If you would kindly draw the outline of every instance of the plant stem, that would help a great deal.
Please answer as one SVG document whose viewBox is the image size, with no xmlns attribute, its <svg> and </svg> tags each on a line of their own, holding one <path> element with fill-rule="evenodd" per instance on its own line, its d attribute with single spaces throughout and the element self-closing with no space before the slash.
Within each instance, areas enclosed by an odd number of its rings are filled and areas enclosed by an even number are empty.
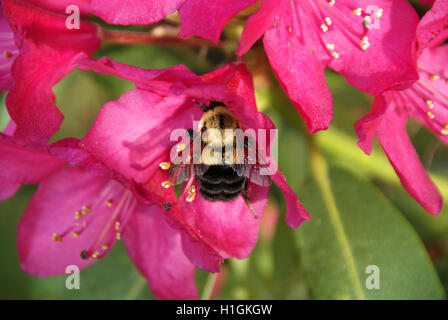
<svg viewBox="0 0 448 320">
<path fill-rule="evenodd" d="M 211 300 L 213 291 L 214 288 L 218 277 L 218 273 L 212 274 L 214 273 L 210 273 L 208 276 L 207 280 L 205 285 L 201 296 L 201 300 Z"/>
<path fill-rule="evenodd" d="M 217 47 L 217 44 L 207 40 L 196 38 L 191 38 L 185 39 L 177 37 L 175 33 L 170 29 L 167 29 L 159 27 L 147 32 L 139 32 L 115 30 L 102 29 L 102 38 L 104 42 L 126 45 L 129 44 L 144 44 L 149 43 L 161 45 L 173 45 L 197 47 L 207 46 L 208 47 Z"/>
</svg>

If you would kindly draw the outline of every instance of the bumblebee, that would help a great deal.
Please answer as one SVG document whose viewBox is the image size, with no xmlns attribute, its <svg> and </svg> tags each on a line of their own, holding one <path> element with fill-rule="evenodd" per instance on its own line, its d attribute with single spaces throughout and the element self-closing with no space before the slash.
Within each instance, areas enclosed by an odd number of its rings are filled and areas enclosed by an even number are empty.
<svg viewBox="0 0 448 320">
<path fill-rule="evenodd" d="M 217 101 L 211 101 L 208 106 L 196 102 L 204 113 L 199 122 L 197 134 L 191 129 L 187 130 L 193 142 L 200 146 L 199 164 L 185 163 L 181 162 L 170 167 L 169 179 L 172 184 L 179 184 L 195 176 L 198 182 L 199 192 L 204 199 L 210 201 L 232 201 L 241 194 L 256 217 L 256 214 L 247 196 L 247 192 L 249 180 L 263 186 L 268 186 L 272 183 L 269 175 L 260 175 L 258 166 L 248 159 L 249 155 L 256 155 L 256 150 L 253 139 L 246 137 L 238 140 L 235 131 L 242 132 L 237 119 L 224 103 Z M 237 141 L 243 141 L 242 146 Z M 187 156 L 190 160 L 192 156 Z"/>
</svg>

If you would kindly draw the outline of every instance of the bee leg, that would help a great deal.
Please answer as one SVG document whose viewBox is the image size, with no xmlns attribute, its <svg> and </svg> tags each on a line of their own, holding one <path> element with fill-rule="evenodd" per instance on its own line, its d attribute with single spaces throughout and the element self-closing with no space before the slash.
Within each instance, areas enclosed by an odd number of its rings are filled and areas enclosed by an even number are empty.
<svg viewBox="0 0 448 320">
<path fill-rule="evenodd" d="M 254 209 L 252 204 L 247 194 L 247 192 L 245 189 L 243 193 L 242 194 L 242 195 L 248 206 L 250 210 L 253 214 L 256 219 L 258 219 L 258 216 Z"/>
<path fill-rule="evenodd" d="M 206 112 L 210 109 L 211 109 L 211 107 L 206 105 L 206 104 L 199 103 L 196 99 L 193 99 L 193 102 L 200 106 L 201 111 Z"/>
</svg>

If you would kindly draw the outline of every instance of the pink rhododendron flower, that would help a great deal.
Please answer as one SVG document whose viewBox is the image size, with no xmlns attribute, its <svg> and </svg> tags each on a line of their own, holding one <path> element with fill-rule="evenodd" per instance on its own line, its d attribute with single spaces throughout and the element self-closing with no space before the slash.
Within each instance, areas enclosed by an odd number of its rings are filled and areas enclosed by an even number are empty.
<svg viewBox="0 0 448 320">
<path fill-rule="evenodd" d="M 119 100 L 108 103 L 102 109 L 92 129 L 82 141 L 82 146 L 108 167 L 124 176 L 141 194 L 160 206 L 165 206 L 166 211 L 186 222 L 204 242 L 219 253 L 223 258 L 234 257 L 242 259 L 249 255 L 257 241 L 259 226 L 267 200 L 269 188 L 249 181 L 247 194 L 257 217 L 251 211 L 250 206 L 241 194 L 232 201 L 209 201 L 202 196 L 197 178 L 193 175 L 186 182 L 178 200 L 169 180 L 170 154 L 172 150 L 183 150 L 187 147 L 179 141 L 170 141 L 170 133 L 179 128 L 197 130 L 193 126 L 193 121 L 199 121 L 204 113 L 195 101 L 206 103 L 216 101 L 224 103 L 227 109 L 236 117 L 242 129 L 275 129 L 269 118 L 258 112 L 256 108 L 251 75 L 243 64 L 229 64 L 211 73 L 198 77 L 181 65 L 165 70 L 146 70 L 118 63 L 106 58 L 98 60 L 90 60 L 80 64 L 80 69 L 90 69 L 100 73 L 111 74 L 133 81 L 137 88 L 124 94 Z M 309 216 L 279 171 L 270 178 L 282 189 L 287 205 L 287 224 L 297 228 Z M 200 259 L 192 260 L 197 266 L 210 270 Z M 269 143 L 266 148 L 270 151 Z"/>
<path fill-rule="evenodd" d="M 45 150 L 27 149 L 8 140 L 7 135 L 1 135 L 0 148 L 3 155 L 0 160 L 2 186 L 0 196 L 5 196 L 4 183 L 11 179 L 18 185 L 22 183 L 33 183 L 41 181 L 26 210 L 19 224 L 18 231 L 18 251 L 21 268 L 28 273 L 39 276 L 44 276 L 64 274 L 68 265 L 76 265 L 82 268 L 105 256 L 111 249 L 118 239 L 123 239 L 131 259 L 146 278 L 153 293 L 159 299 L 198 299 L 194 278 L 195 268 L 184 253 L 182 242 L 194 240 L 182 240 L 187 236 L 185 232 L 168 225 L 164 211 L 155 205 L 139 202 L 125 185 L 119 182 L 120 178 L 97 162 L 84 151 L 78 148 L 79 141 L 75 139 L 66 139 L 52 144 Z"/>
<path fill-rule="evenodd" d="M 409 83 L 417 78 L 414 61 L 414 36 L 418 18 L 412 7 L 405 0 L 391 1 L 351 0 L 323 1 L 283 1 L 263 0 L 260 10 L 250 17 L 243 33 L 240 46 L 236 53 L 244 54 L 260 36 L 264 35 L 263 41 L 266 52 L 274 72 L 288 95 L 299 111 L 311 132 L 327 128 L 332 118 L 332 98 L 325 81 L 324 70 L 326 66 L 336 71 L 345 77 L 349 83 L 361 90 L 374 94 L 378 94 L 391 87 Z"/>
<path fill-rule="evenodd" d="M 328 128 L 333 115 L 332 97 L 325 80 L 324 70 L 326 66 L 343 75 L 349 83 L 362 90 L 375 95 L 393 87 L 408 85 L 417 79 L 414 55 L 414 35 L 418 17 L 411 5 L 404 0 L 389 1 L 385 0 L 321 0 L 315 1 L 263 0 L 260 9 L 250 17 L 245 27 L 237 54 L 244 54 L 263 35 L 265 49 L 272 67 L 281 84 L 303 118 L 311 133 Z M 181 22 L 180 36 L 186 37 L 196 35 L 217 42 L 224 27 L 229 19 L 243 9 L 255 3 L 255 0 L 234 0 L 225 2 L 209 0 L 163 0 L 150 2 L 138 0 L 115 1 L 91 0 L 91 11 L 111 23 L 128 24 L 144 24 L 156 22 L 177 9 Z"/>
<path fill-rule="evenodd" d="M 401 91 L 391 90 L 385 92 L 381 95 L 376 96 L 373 104 L 372 111 L 358 122 L 355 126 L 360 139 L 358 144 L 368 155 L 371 151 L 373 137 L 376 136 L 404 186 L 413 197 L 430 213 L 434 215 L 440 212 L 442 204 L 442 199 L 437 189 L 426 173 L 411 143 L 406 130 L 406 123 L 410 117 L 415 118 L 432 131 L 446 144 L 448 143 L 448 96 L 447 92 L 448 70 L 448 45 L 428 46 L 440 43 L 440 36 L 448 25 L 448 9 L 446 1 L 435 1 L 434 7 L 422 18 L 417 30 L 417 36 L 420 54 L 418 60 L 419 80 L 409 88 Z"/>
<path fill-rule="evenodd" d="M 95 25 L 84 21 L 80 21 L 80 29 L 67 29 L 66 24 L 67 15 L 54 13 L 18 0 L 2 0 L 4 15 L 15 35 L 15 42 L 17 49 L 13 47 L 4 48 L 4 56 L 8 56 L 9 62 L 14 59 L 11 71 L 13 82 L 6 99 L 6 105 L 9 113 L 17 126 L 14 136 L 17 142 L 26 145 L 46 145 L 47 141 L 57 130 L 62 122 L 63 116 L 56 106 L 52 87 L 76 66 L 76 62 L 81 53 L 92 53 L 99 47 L 100 41 L 97 35 L 98 30 Z M 11 34 L 7 33 L 8 40 Z M 8 45 L 13 45 L 9 40 Z M 36 0 L 33 4 L 37 4 Z"/>
</svg>

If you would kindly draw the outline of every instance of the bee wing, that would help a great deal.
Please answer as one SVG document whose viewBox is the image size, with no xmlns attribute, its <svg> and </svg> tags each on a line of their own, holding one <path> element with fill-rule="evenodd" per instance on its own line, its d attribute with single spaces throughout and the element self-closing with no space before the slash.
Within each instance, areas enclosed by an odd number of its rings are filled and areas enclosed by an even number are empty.
<svg viewBox="0 0 448 320">
<path fill-rule="evenodd" d="M 198 164 L 200 165 L 188 164 L 182 164 L 177 165 L 173 165 L 170 169 L 169 174 L 169 181 L 173 184 L 177 185 L 182 183 L 196 175 L 202 176 L 208 169 L 208 165 Z"/>
<path fill-rule="evenodd" d="M 268 173 L 267 167 L 266 166 L 258 165 L 247 165 L 245 169 L 245 176 L 252 182 L 258 185 L 263 186 L 270 186 L 272 182 L 272 178 L 271 177 Z"/>
<path fill-rule="evenodd" d="M 269 174 L 266 166 L 257 165 L 253 165 L 247 164 L 248 165 L 238 164 L 234 164 L 229 166 L 236 172 L 238 176 L 245 176 L 249 180 L 261 186 L 270 186 L 272 182 L 271 176 Z"/>
<path fill-rule="evenodd" d="M 240 176 L 244 176 L 252 182 L 261 186 L 270 186 L 272 182 L 268 166 L 264 164 L 260 164 L 257 160 L 260 156 L 257 151 L 256 147 L 255 140 L 249 139 L 245 147 L 246 147 L 244 160 L 245 164 L 236 164 L 232 165 L 233 170 Z M 266 162 L 263 158 L 263 163 L 267 163 Z"/>
<path fill-rule="evenodd" d="M 194 170 L 196 175 L 201 176 L 208 170 L 209 166 L 204 164 L 194 165 Z"/>
<path fill-rule="evenodd" d="M 192 165 L 190 164 L 185 164 L 181 163 L 179 164 L 173 164 L 169 171 L 169 176 L 168 180 L 173 184 L 175 185 L 180 184 L 184 182 L 190 178 L 194 172 L 193 173 Z"/>
<path fill-rule="evenodd" d="M 241 177 L 241 176 L 245 175 L 245 165 L 241 164 L 231 164 L 230 166 L 237 174 L 237 175 Z"/>
</svg>

